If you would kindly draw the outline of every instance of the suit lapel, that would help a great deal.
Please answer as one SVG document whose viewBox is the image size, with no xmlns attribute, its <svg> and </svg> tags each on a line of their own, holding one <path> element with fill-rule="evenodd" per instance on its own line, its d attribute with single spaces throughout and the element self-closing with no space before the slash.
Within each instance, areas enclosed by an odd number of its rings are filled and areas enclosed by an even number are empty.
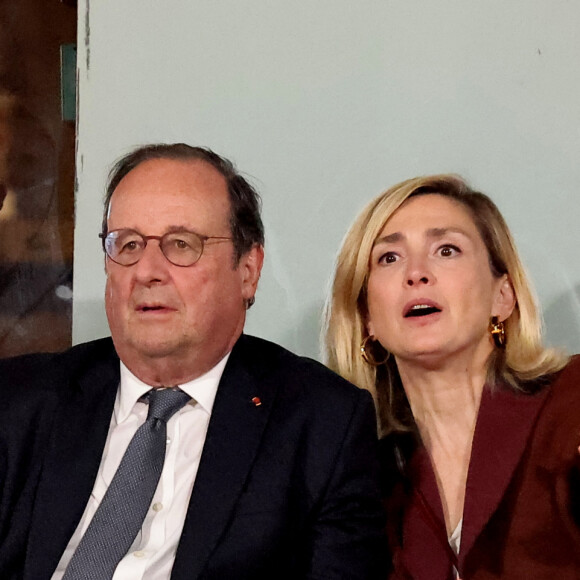
<svg viewBox="0 0 580 580">
<path fill-rule="evenodd" d="M 447 578 L 450 572 L 450 548 L 447 542 L 445 520 L 436 479 L 428 453 L 423 446 L 419 446 L 415 451 L 408 466 L 409 474 L 413 483 L 413 491 L 406 512 L 403 529 L 403 552 L 399 557 L 403 558 L 403 568 L 414 578 Z"/>
<path fill-rule="evenodd" d="M 497 508 L 521 459 L 538 415 L 548 396 L 549 388 L 535 395 L 518 394 L 512 391 L 486 388 L 483 393 L 474 436 L 466 489 L 461 542 L 458 560 L 460 573 L 464 562 L 479 535 Z M 450 570 L 450 559 L 445 530 L 444 517 L 436 481 L 427 452 L 420 446 L 413 454 L 409 464 L 409 473 L 414 491 L 404 517 L 403 539 L 404 551 L 399 557 L 404 557 L 404 566 L 413 578 L 446 578 Z M 430 557 L 425 558 L 426 550 Z"/>
<path fill-rule="evenodd" d="M 521 459 L 540 410 L 548 397 L 549 389 L 545 389 L 538 394 L 532 395 L 517 394 L 512 391 L 496 389 L 484 389 L 473 442 L 470 464 L 467 480 L 462 533 L 459 557 L 461 567 L 479 535 L 497 508 Z"/>
<path fill-rule="evenodd" d="M 197 474 L 172 574 L 173 579 L 191 579 L 198 578 L 229 522 L 236 503 L 241 493 L 260 443 L 276 392 L 275 384 L 267 387 L 257 379 L 256 369 L 251 369 L 248 361 L 256 357 L 249 338 L 242 336 L 233 350 L 219 385 Z"/>
<path fill-rule="evenodd" d="M 57 408 L 51 438 L 39 481 L 31 525 L 24 575 L 24 579 L 37 580 L 51 577 L 65 548 L 83 513 L 94 485 L 107 435 L 119 379 L 119 364 L 111 345 L 107 357 L 89 362 L 92 366 L 87 370 L 80 370 L 76 378 L 70 374 L 76 372 L 68 367 L 62 371 L 61 380 L 70 383 L 69 387 L 61 389 L 62 396 Z"/>
</svg>

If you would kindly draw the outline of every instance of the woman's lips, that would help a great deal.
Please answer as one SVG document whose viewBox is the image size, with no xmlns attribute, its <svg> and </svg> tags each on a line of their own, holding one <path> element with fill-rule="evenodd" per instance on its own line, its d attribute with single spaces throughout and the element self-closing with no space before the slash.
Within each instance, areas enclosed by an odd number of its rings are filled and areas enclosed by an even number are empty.
<svg viewBox="0 0 580 580">
<path fill-rule="evenodd" d="M 403 310 L 403 318 L 422 317 L 441 312 L 442 308 L 434 301 L 426 299 L 420 299 L 407 303 Z"/>
</svg>

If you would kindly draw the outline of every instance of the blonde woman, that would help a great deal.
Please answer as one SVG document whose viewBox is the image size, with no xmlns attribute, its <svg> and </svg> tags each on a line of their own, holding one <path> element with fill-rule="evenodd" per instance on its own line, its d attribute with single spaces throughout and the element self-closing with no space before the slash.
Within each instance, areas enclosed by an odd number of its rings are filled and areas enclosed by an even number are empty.
<svg viewBox="0 0 580 580">
<path fill-rule="evenodd" d="M 529 282 L 508 229 L 496 205 L 486 196 L 473 190 L 458 176 L 441 175 L 408 180 L 393 187 L 369 204 L 350 229 L 339 256 L 327 318 L 327 357 L 329 366 L 349 380 L 373 392 L 378 409 L 389 537 L 393 558 L 391 578 L 425 580 L 512 578 L 516 579 L 580 579 L 580 363 L 542 345 L 540 317 Z"/>
</svg>

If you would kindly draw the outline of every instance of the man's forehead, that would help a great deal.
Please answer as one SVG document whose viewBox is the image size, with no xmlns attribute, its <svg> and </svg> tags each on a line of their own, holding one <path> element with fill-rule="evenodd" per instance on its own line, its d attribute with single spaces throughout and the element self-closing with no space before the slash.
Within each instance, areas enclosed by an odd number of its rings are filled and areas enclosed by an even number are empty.
<svg viewBox="0 0 580 580">
<path fill-rule="evenodd" d="M 202 160 L 177 160 L 164 158 L 144 161 L 128 173 L 119 183 L 113 192 L 107 210 L 107 220 L 122 216 L 122 221 L 134 211 L 140 215 L 149 209 L 164 215 L 173 214 L 189 223 L 193 214 L 200 218 L 218 219 L 220 223 L 224 220 L 229 224 L 231 209 L 231 203 L 225 177 L 210 164 Z"/>
<path fill-rule="evenodd" d="M 229 202 L 227 179 L 214 167 L 205 161 L 196 159 L 190 160 L 154 159 L 143 162 L 126 174 L 113 191 L 111 197 L 111 205 L 120 192 L 134 195 L 155 192 L 162 196 L 166 193 L 178 192 L 212 198 L 227 197 Z"/>
<path fill-rule="evenodd" d="M 215 181 L 226 186 L 226 179 L 218 169 L 205 160 L 196 158 L 188 159 L 158 158 L 143 161 L 129 171 L 121 180 L 115 189 L 119 189 L 124 182 L 133 180 L 143 175 L 155 175 L 162 179 L 169 181 L 181 177 L 185 180 L 198 181 Z"/>
</svg>

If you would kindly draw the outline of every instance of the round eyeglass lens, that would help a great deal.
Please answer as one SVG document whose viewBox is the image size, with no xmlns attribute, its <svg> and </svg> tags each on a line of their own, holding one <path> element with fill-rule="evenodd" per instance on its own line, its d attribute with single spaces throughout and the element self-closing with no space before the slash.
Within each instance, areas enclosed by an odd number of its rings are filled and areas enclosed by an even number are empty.
<svg viewBox="0 0 580 580">
<path fill-rule="evenodd" d="M 162 251 L 166 258 L 175 265 L 182 266 L 189 266 L 198 261 L 201 256 L 203 248 L 203 243 L 199 236 L 192 232 L 183 231 L 181 232 L 171 232 L 164 235 L 160 242 Z"/>
<path fill-rule="evenodd" d="M 105 249 L 110 258 L 116 262 L 123 265 L 130 265 L 135 263 L 140 259 L 145 245 L 145 241 L 139 233 L 128 229 L 110 232 L 105 239 Z"/>
</svg>

